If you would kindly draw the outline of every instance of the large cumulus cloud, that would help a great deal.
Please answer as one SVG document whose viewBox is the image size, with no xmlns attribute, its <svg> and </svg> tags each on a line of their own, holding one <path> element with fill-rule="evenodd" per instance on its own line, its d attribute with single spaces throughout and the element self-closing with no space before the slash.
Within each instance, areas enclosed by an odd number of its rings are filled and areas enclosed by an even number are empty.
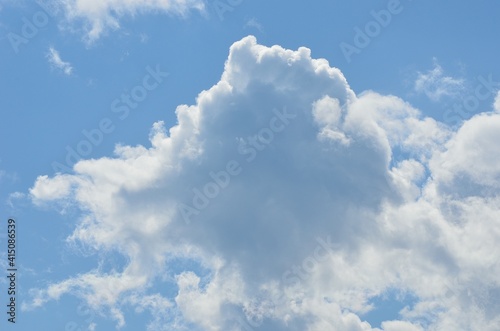
<svg viewBox="0 0 500 331">
<path fill-rule="evenodd" d="M 384 322 L 381 327 L 384 331 L 453 330 L 497 330 L 500 287 L 498 276 L 500 264 L 494 254 L 499 248 L 500 230 L 499 165 L 496 144 L 500 130 L 499 112 L 486 112 L 472 118 L 455 131 L 425 116 L 400 98 L 366 91 L 356 96 L 340 71 L 323 59 L 312 59 L 308 49 L 288 50 L 278 46 L 261 46 L 251 35 L 232 45 L 221 79 L 214 87 L 200 93 L 194 106 L 182 105 L 176 109 L 178 123 L 167 131 L 162 121 L 154 124 L 150 134 L 151 146 L 118 146 L 113 157 L 79 161 L 71 174 L 39 177 L 31 190 L 34 203 L 81 208 L 81 220 L 69 239 L 100 251 L 123 254 L 128 261 L 123 270 L 105 271 L 99 268 L 35 291 L 27 307 L 35 307 L 69 292 L 83 297 L 95 307 L 108 309 L 119 326 L 127 323 L 121 309 L 126 304 L 150 310 L 155 316 L 150 328 L 180 328 L 187 325 L 193 330 L 379 330 L 364 320 L 363 315 L 373 308 L 373 299 L 392 290 L 415 298 L 415 303 L 402 310 L 399 320 Z M 166 289 L 175 284 L 175 295 Z"/>
</svg>

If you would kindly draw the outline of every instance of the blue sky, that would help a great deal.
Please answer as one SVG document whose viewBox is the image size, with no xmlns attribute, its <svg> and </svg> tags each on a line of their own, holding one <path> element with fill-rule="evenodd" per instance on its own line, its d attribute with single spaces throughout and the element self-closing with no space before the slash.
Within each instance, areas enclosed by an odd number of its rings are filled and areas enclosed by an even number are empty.
<svg viewBox="0 0 500 331">
<path fill-rule="evenodd" d="M 500 301 L 498 243 L 500 238 L 499 155 L 500 90 L 498 2 L 408 0 L 370 1 L 179 1 L 44 0 L 40 2 L 0 0 L 0 233 L 6 234 L 6 219 L 16 218 L 18 235 L 17 326 L 18 330 L 248 330 L 369 330 L 402 331 L 433 330 L 498 330 Z M 7 261 L 5 237 L 0 235 L 2 268 Z M 0 283 L 0 302 L 7 302 L 7 282 Z"/>
</svg>

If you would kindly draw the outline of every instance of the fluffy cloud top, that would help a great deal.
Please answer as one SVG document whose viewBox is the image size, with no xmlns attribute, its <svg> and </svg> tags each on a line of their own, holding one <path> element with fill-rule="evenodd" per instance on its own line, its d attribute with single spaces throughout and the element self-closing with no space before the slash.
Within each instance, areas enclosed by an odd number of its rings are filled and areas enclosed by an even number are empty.
<svg viewBox="0 0 500 331">
<path fill-rule="evenodd" d="M 37 204 L 71 203 L 82 210 L 80 223 L 68 239 L 104 252 L 124 254 L 128 261 L 122 270 L 106 271 L 99 268 L 33 291 L 33 299 L 24 306 L 35 307 L 68 293 L 81 296 L 97 309 L 106 309 L 120 326 L 127 322 L 121 311 L 127 304 L 155 314 L 150 328 L 170 330 L 188 326 L 190 330 L 298 330 L 381 331 L 364 320 L 364 314 L 374 308 L 373 299 L 391 291 L 416 298 L 416 302 L 402 309 L 399 320 L 385 321 L 380 327 L 386 331 L 455 330 L 497 330 L 500 320 L 497 313 L 500 306 L 500 263 L 494 252 L 499 251 L 500 234 L 499 161 L 494 147 L 500 137 L 500 114 L 494 113 L 476 115 L 455 132 L 421 113 L 400 98 L 367 91 L 356 96 L 340 71 L 323 59 L 312 59 L 308 49 L 289 50 L 259 45 L 251 35 L 232 45 L 221 79 L 214 87 L 200 93 L 194 106 L 182 105 L 176 109 L 178 124 L 166 131 L 162 122 L 155 123 L 150 135 L 151 147 L 117 146 L 115 156 L 77 162 L 71 175 L 40 176 L 30 192 Z M 170 286 L 177 288 L 173 296 L 151 290 Z"/>
<path fill-rule="evenodd" d="M 87 41 L 92 42 L 99 38 L 107 29 L 118 29 L 120 26 L 119 19 L 124 16 L 133 16 L 142 12 L 162 12 L 184 16 L 192 9 L 204 11 L 204 0 L 129 0 L 125 1 L 119 0 L 60 0 L 59 3 L 64 8 L 66 16 L 69 21 L 79 21 L 83 22 Z"/>
</svg>

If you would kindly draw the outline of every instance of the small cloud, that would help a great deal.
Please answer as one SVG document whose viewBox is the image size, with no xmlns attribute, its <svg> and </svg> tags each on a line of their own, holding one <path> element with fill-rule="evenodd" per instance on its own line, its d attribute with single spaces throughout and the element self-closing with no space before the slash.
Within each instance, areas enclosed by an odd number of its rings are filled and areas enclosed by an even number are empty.
<svg viewBox="0 0 500 331">
<path fill-rule="evenodd" d="M 436 102 L 445 96 L 456 96 L 464 87 L 464 80 L 455 78 L 449 76 L 445 76 L 443 69 L 438 63 L 436 59 L 434 59 L 434 68 L 425 73 L 419 73 L 414 85 L 415 92 L 424 94 L 431 100 Z"/>
<path fill-rule="evenodd" d="M 258 22 L 256 18 L 252 18 L 248 20 L 247 21 L 244 26 L 246 28 L 251 27 L 255 28 L 261 32 L 263 32 L 263 26 Z"/>
<path fill-rule="evenodd" d="M 54 68 L 58 70 L 61 70 L 64 74 L 69 75 L 71 75 L 73 71 L 73 68 L 69 62 L 66 62 L 62 60 L 58 51 L 51 47 L 50 46 L 49 51 L 47 54 L 47 58 L 52 68 Z"/>
<path fill-rule="evenodd" d="M 124 51 L 121 56 L 119 61 L 121 62 L 125 60 L 125 59 L 129 57 L 130 53 L 129 51 Z"/>
<path fill-rule="evenodd" d="M 21 200 L 27 197 L 26 196 L 24 193 L 19 192 L 15 192 L 10 194 L 9 195 L 6 202 L 11 208 L 14 208 L 14 205 L 15 201 Z"/>
<path fill-rule="evenodd" d="M 143 43 L 147 43 L 149 40 L 149 36 L 147 34 L 143 33 L 141 33 L 139 37 L 140 38 L 140 42 Z"/>
</svg>

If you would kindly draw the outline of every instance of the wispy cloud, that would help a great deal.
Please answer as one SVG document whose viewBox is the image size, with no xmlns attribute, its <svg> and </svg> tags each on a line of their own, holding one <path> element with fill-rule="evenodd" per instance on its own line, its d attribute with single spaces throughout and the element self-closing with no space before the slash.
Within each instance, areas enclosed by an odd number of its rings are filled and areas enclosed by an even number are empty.
<svg viewBox="0 0 500 331">
<path fill-rule="evenodd" d="M 465 80 L 444 75 L 444 71 L 435 58 L 434 61 L 434 68 L 424 73 L 419 72 L 414 87 L 415 92 L 425 94 L 431 101 L 438 101 L 445 96 L 456 96 L 464 87 L 464 81 Z"/>
<path fill-rule="evenodd" d="M 16 204 L 21 200 L 27 197 L 26 196 L 24 193 L 19 192 L 16 192 L 9 194 L 8 199 L 7 197 L 6 204 L 11 208 L 15 208 Z"/>
<path fill-rule="evenodd" d="M 120 28 L 120 19 L 124 16 L 128 15 L 133 16 L 137 13 L 152 12 L 164 12 L 170 14 L 176 14 L 182 17 L 187 15 L 190 10 L 205 11 L 205 2 L 202 0 L 180 0 L 158 1 L 131 0 L 127 1 L 104 0 L 100 1 L 78 0 L 61 0 L 68 22 L 84 22 L 83 28 L 85 35 L 84 39 L 90 44 L 100 38 L 109 29 L 115 30 Z"/>
<path fill-rule="evenodd" d="M 51 48 L 50 46 L 48 54 L 47 52 L 47 58 L 49 62 L 53 69 L 54 68 L 58 70 L 61 70 L 64 74 L 70 76 L 73 72 L 73 68 L 70 63 L 62 60 L 60 55 L 58 51 L 52 47 Z"/>
<path fill-rule="evenodd" d="M 59 52 L 52 47 L 51 48 L 50 46 L 49 51 L 47 54 L 47 58 L 49 62 L 52 67 L 58 70 L 61 70 L 64 74 L 68 75 L 72 75 L 73 69 L 72 65 L 68 62 L 63 61 L 60 56 Z"/>
<path fill-rule="evenodd" d="M 251 27 L 255 28 L 261 32 L 263 32 L 263 27 L 261 23 L 255 18 L 248 19 L 244 26 L 245 28 L 249 28 Z"/>
</svg>

